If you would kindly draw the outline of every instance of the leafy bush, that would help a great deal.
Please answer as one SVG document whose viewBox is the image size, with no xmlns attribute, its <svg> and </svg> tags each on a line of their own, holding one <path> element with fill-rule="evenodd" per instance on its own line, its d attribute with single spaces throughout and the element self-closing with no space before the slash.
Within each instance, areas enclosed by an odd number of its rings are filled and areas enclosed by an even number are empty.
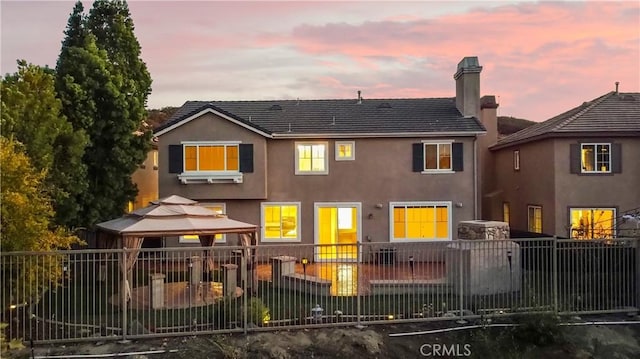
<svg viewBox="0 0 640 359">
<path fill-rule="evenodd" d="M 253 297 L 249 301 L 247 310 L 248 322 L 253 323 L 259 326 L 267 322 L 271 319 L 270 315 L 270 311 L 268 307 L 258 298 Z"/>
<path fill-rule="evenodd" d="M 523 343 L 529 343 L 538 346 L 547 346 L 553 344 L 563 342 L 563 333 L 559 325 L 560 323 L 558 316 L 552 313 L 534 313 L 532 314 L 519 314 L 514 319 L 518 326 L 513 327 L 512 334 L 515 339 Z"/>
</svg>

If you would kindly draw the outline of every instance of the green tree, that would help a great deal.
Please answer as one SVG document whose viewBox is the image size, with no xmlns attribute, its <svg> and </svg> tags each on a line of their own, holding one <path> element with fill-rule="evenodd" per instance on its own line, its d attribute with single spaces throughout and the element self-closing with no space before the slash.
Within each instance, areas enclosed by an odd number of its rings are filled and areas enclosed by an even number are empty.
<svg viewBox="0 0 640 359">
<path fill-rule="evenodd" d="M 44 188 L 47 171 L 35 169 L 21 144 L 12 139 L 0 135 L 0 203 L 1 219 L 0 246 L 3 252 L 18 251 L 40 251 L 44 252 L 60 249 L 66 249 L 79 242 L 78 238 L 63 228 L 54 226 L 51 222 L 55 213 Z M 10 300 L 14 302 L 35 302 L 50 283 L 56 283 L 62 275 L 61 256 L 48 253 L 43 255 L 25 257 L 24 260 L 3 261 L 2 274 L 5 278 L 2 298 L 3 306 Z"/>
<path fill-rule="evenodd" d="M 84 161 L 87 166 L 90 189 L 77 198 L 83 209 L 82 225 L 89 227 L 99 221 L 116 217 L 122 214 L 128 202 L 135 198 L 137 190 L 130 177 L 144 160 L 151 147 L 151 131 L 144 126 L 146 100 L 150 92 L 151 79 L 144 63 L 140 58 L 140 46 L 133 32 L 134 26 L 125 1 L 96 1 L 86 20 L 81 15 L 82 8 L 77 3 L 69 20 L 56 70 L 57 77 L 56 86 L 64 108 L 64 113 L 76 128 L 83 128 L 89 136 L 89 144 L 85 152 Z M 82 38 L 82 43 L 76 40 Z"/>
<path fill-rule="evenodd" d="M 50 196 L 56 213 L 55 220 L 57 224 L 71 227 L 76 224 L 79 208 L 75 197 L 86 190 L 86 167 L 81 163 L 87 139 L 83 130 L 75 130 L 61 112 L 61 103 L 56 97 L 53 74 L 51 69 L 39 67 L 19 60 L 17 72 L 2 79 L 1 99 L 1 131 L 4 136 L 10 136 L 24 145 L 25 150 L 33 166 L 38 170 L 45 171 L 47 175 L 42 184 Z"/>
</svg>

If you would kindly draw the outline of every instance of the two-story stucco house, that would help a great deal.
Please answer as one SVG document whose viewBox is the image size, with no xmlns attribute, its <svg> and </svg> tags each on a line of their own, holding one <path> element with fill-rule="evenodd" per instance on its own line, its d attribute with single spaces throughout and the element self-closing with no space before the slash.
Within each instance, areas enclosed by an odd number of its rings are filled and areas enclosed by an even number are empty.
<svg viewBox="0 0 640 359">
<path fill-rule="evenodd" d="M 581 239 L 614 237 L 618 226 L 625 213 L 638 210 L 640 206 L 640 93 L 619 93 L 616 83 L 616 90 L 590 101 L 559 115 L 506 137 L 490 147 L 495 167 L 494 176 L 486 176 L 485 196 L 484 200 L 485 218 L 508 221 L 512 229 L 550 234 L 562 237 Z"/>
<path fill-rule="evenodd" d="M 187 101 L 155 134 L 158 139 L 160 168 L 159 179 L 159 196 L 163 197 L 174 194 L 189 198 L 241 221 L 260 224 L 260 244 L 347 244 L 359 242 L 383 242 L 448 241 L 456 238 L 456 226 L 459 221 L 478 218 L 479 204 L 477 138 L 485 133 L 482 116 L 490 116 L 489 123 L 495 123 L 495 101 L 485 101 L 481 110 L 480 87 L 480 66 L 476 57 L 467 57 L 460 62 L 455 73 L 456 94 L 449 98 L 377 99 L 363 98 L 359 91 L 357 98 L 334 100 L 206 101 Z M 181 237 L 174 240 L 167 239 L 167 247 L 194 240 Z M 336 253 L 329 251 L 316 259 L 330 259 Z"/>
</svg>

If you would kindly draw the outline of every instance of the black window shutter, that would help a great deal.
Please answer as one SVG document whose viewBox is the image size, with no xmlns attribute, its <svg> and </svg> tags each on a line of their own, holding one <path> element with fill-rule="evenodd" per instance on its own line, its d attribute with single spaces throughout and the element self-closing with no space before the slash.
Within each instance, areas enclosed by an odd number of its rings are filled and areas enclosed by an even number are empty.
<svg viewBox="0 0 640 359">
<path fill-rule="evenodd" d="M 612 173 L 621 173 L 622 171 L 622 157 L 621 144 L 617 143 L 613 143 L 615 144 L 612 144 L 611 165 L 611 169 Z"/>
<path fill-rule="evenodd" d="M 250 173 L 254 172 L 253 153 L 253 144 L 239 144 L 239 155 L 240 159 L 239 168 L 240 172 L 246 173 Z"/>
<path fill-rule="evenodd" d="M 423 154 L 424 145 L 421 143 L 415 143 L 411 146 L 413 146 L 413 172 L 422 172 L 424 169 L 424 152 Z"/>
<path fill-rule="evenodd" d="M 452 144 L 452 167 L 453 171 L 463 171 L 463 143 L 457 142 L 456 142 Z"/>
<path fill-rule="evenodd" d="M 570 147 L 570 173 L 575 174 L 581 173 L 581 166 L 580 149 L 580 145 L 578 144 L 571 144 Z"/>
<path fill-rule="evenodd" d="M 183 173 L 183 145 L 169 145 L 169 173 Z"/>
</svg>

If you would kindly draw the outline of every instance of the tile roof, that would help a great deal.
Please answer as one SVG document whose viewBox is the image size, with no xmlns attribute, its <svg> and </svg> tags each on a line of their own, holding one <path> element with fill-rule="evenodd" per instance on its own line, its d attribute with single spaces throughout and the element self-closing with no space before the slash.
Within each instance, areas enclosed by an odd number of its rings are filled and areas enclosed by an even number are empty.
<svg viewBox="0 0 640 359">
<path fill-rule="evenodd" d="M 207 109 L 218 111 L 260 131 L 273 135 L 301 135 L 312 134 L 316 135 L 369 134 L 420 133 L 456 132 L 473 134 L 486 131 L 477 118 L 463 117 L 456 107 L 454 98 L 425 98 L 423 99 L 363 99 L 359 104 L 356 99 L 332 100 L 275 100 L 253 101 L 188 101 L 166 122 L 155 130 L 156 133 L 175 125 Z"/>
<path fill-rule="evenodd" d="M 533 141 L 541 138 L 586 135 L 593 133 L 617 133 L 623 135 L 640 135 L 640 93 L 622 93 L 610 92 L 602 96 L 567 111 L 550 119 L 519 131 L 501 139 L 491 148 L 497 149 L 517 144 Z"/>
</svg>

